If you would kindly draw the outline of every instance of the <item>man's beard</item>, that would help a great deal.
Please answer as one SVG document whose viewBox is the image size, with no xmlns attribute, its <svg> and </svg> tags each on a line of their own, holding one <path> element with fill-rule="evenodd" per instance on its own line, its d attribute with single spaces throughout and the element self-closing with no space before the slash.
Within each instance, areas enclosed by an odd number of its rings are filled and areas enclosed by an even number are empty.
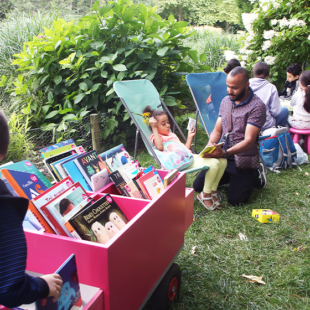
<svg viewBox="0 0 310 310">
<path fill-rule="evenodd" d="M 238 100 L 242 99 L 246 92 L 246 87 L 240 92 L 241 93 L 234 98 L 236 99 L 232 99 L 230 95 L 229 96 L 231 100 L 236 101 L 240 101 Z"/>
</svg>

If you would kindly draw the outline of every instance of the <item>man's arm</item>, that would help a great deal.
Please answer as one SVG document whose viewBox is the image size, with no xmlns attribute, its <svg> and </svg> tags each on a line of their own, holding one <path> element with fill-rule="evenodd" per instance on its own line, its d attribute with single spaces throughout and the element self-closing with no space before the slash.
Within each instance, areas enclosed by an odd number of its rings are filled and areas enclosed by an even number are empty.
<svg viewBox="0 0 310 310">
<path fill-rule="evenodd" d="M 221 117 L 218 117 L 218 118 L 215 125 L 214 129 L 210 135 L 209 140 L 207 146 L 212 146 L 220 141 L 222 134 L 222 121 Z"/>
<path fill-rule="evenodd" d="M 246 151 L 252 148 L 252 147 L 256 141 L 258 135 L 261 129 L 257 127 L 250 124 L 247 124 L 245 133 L 245 137 L 244 140 L 238 143 L 232 147 L 227 150 L 228 155 L 233 155 L 241 153 Z M 207 154 L 204 154 L 204 158 L 222 158 L 225 154 L 224 150 L 217 146 L 215 150 L 211 153 Z"/>
</svg>

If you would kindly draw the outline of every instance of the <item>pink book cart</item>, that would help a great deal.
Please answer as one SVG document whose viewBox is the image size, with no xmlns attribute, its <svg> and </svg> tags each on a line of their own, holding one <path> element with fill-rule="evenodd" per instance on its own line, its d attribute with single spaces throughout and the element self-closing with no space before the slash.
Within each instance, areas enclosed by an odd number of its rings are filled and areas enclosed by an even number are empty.
<svg viewBox="0 0 310 310">
<path fill-rule="evenodd" d="M 97 199 L 106 193 L 110 193 L 129 220 L 129 222 L 121 232 L 106 244 L 102 244 L 56 235 L 26 231 L 28 249 L 27 270 L 43 274 L 53 273 L 73 252 L 76 256 L 79 280 L 83 284 L 99 288 L 97 292 L 83 309 L 90 310 L 133 310 L 142 309 L 149 300 L 158 309 L 166 309 L 178 295 L 180 284 L 180 270 L 174 261 L 183 246 L 185 233 L 193 221 L 194 195 L 193 189 L 186 188 L 185 184 L 186 178 L 185 173 L 180 172 L 175 180 L 154 200 L 133 199 L 129 197 L 119 196 L 112 182 L 100 191 L 93 193 L 93 198 Z M 169 172 L 159 169 L 159 173 L 162 178 Z"/>
</svg>

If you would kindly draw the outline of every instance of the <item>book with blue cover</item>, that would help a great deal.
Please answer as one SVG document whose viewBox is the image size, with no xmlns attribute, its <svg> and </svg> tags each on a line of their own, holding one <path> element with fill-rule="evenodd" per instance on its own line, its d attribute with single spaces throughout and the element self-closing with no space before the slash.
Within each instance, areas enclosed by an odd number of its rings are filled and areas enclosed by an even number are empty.
<svg viewBox="0 0 310 310">
<path fill-rule="evenodd" d="M 147 173 L 153 171 L 155 175 L 157 175 L 160 179 L 162 183 L 163 184 L 164 184 L 163 180 L 160 176 L 152 164 L 151 166 L 150 166 L 143 171 L 146 175 Z"/>
<path fill-rule="evenodd" d="M 62 166 L 68 175 L 70 176 L 74 183 L 79 182 L 86 192 L 87 191 L 92 191 L 92 188 L 89 186 L 84 177 L 74 162 L 73 158 L 72 160 L 63 164 L 62 165 Z"/>
<path fill-rule="evenodd" d="M 111 149 L 100 154 L 99 155 L 103 161 L 107 164 L 111 171 L 112 172 L 117 171 L 117 169 L 121 167 L 123 164 L 121 160 L 117 155 L 123 152 L 126 152 L 126 150 L 123 144 L 121 144 Z"/>
<path fill-rule="evenodd" d="M 36 310 L 63 310 L 78 309 L 82 304 L 81 292 L 79 282 L 76 261 L 75 256 L 73 253 L 59 268 L 55 273 L 60 275 L 62 279 L 63 283 L 60 296 L 57 302 L 53 302 L 54 297 L 50 297 L 35 302 Z"/>
<path fill-rule="evenodd" d="M 16 171 L 18 171 L 30 173 L 36 175 L 43 183 L 46 187 L 46 188 L 50 188 L 52 186 L 51 182 L 37 169 L 28 159 L 26 160 L 15 163 L 13 163 L 2 168 L 4 169 L 4 168 Z M 0 176 L 1 178 L 1 173 L 2 167 L 0 170 Z"/>
</svg>

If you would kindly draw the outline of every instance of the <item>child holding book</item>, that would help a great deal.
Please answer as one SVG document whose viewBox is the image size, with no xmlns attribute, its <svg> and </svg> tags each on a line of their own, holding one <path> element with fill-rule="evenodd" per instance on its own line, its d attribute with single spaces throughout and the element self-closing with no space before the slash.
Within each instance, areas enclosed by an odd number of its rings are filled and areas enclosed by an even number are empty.
<svg viewBox="0 0 310 310">
<path fill-rule="evenodd" d="M 216 193 L 219 182 L 225 171 L 227 164 L 227 160 L 223 158 L 218 159 L 210 158 L 199 158 L 195 157 L 193 163 L 189 168 L 189 169 L 201 166 L 206 166 L 210 167 L 207 173 L 206 173 L 203 191 L 197 196 L 198 199 L 207 210 L 214 210 L 220 207 L 220 203 Z M 163 144 L 168 141 L 174 141 L 184 146 L 190 150 L 192 140 L 196 133 L 196 129 L 193 131 L 189 129 L 187 140 L 185 146 L 175 134 L 170 132 L 170 125 L 168 115 L 164 111 L 156 110 L 152 110 L 149 105 L 143 110 L 143 114 L 149 116 L 149 124 L 153 133 L 150 139 L 152 143 L 156 146 L 157 150 L 161 151 L 165 150 Z"/>
<path fill-rule="evenodd" d="M 6 187 L 4 182 L 0 179 L 0 247 L 1 251 L 0 260 L 0 304 L 10 308 L 19 306 L 22 304 L 30 304 L 37 300 L 46 298 L 53 295 L 55 303 L 59 297 L 62 286 L 62 281 L 59 275 L 55 274 L 51 274 L 36 278 L 28 275 L 25 273 L 27 253 L 27 246 L 22 224 L 24 218 L 27 211 L 29 201 L 21 197 L 13 197 Z M 0 161 L 4 158 L 7 152 L 9 143 L 9 128 L 4 114 L 0 110 Z"/>
</svg>

